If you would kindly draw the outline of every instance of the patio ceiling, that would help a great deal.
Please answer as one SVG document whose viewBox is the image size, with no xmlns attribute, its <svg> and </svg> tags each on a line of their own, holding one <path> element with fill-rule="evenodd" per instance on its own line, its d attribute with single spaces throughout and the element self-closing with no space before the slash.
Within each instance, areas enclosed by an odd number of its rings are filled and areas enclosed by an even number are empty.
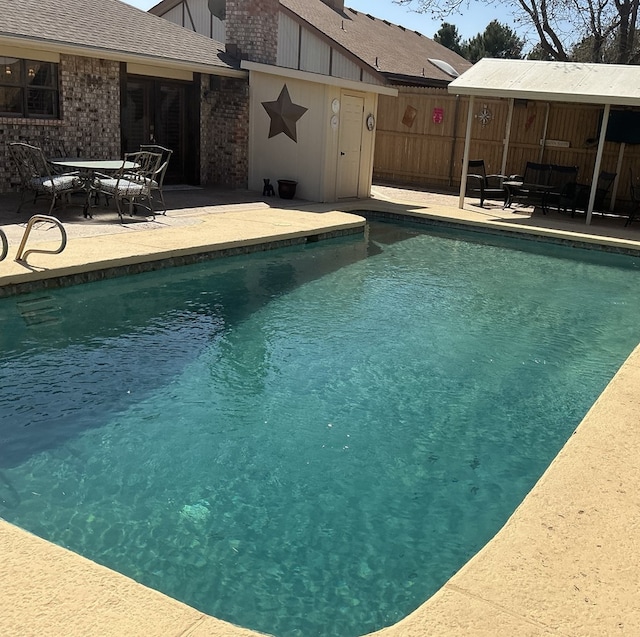
<svg viewBox="0 0 640 637">
<path fill-rule="evenodd" d="M 611 106 L 640 107 L 640 66 L 634 66 L 567 62 L 522 60 L 509 60 L 484 58 L 448 85 L 449 93 L 470 96 L 459 205 L 463 207 L 466 188 L 474 97 L 510 99 L 510 106 L 503 158 L 503 173 L 506 162 L 512 109 L 515 99 L 524 99 L 536 101 L 598 104 L 604 106 L 603 121 L 607 124 L 601 127 L 590 196 L 585 223 L 590 224 L 594 205 L 598 178 Z M 624 145 L 621 145 L 620 166 Z M 617 177 L 614 192 L 617 186 Z"/>
</svg>

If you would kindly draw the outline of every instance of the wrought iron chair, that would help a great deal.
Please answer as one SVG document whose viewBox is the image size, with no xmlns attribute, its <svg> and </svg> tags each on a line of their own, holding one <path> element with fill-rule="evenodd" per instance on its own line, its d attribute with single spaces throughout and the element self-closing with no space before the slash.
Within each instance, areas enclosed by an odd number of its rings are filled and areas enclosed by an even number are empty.
<svg viewBox="0 0 640 637">
<path fill-rule="evenodd" d="M 44 137 L 41 141 L 41 147 L 48 157 L 53 158 L 67 158 L 71 156 L 67 150 L 63 141 L 53 139 L 49 137 Z"/>
<path fill-rule="evenodd" d="M 49 137 L 44 137 L 41 141 L 41 147 L 46 156 L 51 159 L 65 159 L 71 157 L 71 155 L 67 150 L 63 142 L 59 140 L 56 140 Z M 61 167 L 51 165 L 52 174 L 70 174 L 68 171 Z"/>
<path fill-rule="evenodd" d="M 170 159 L 173 151 L 163 146 L 152 144 L 144 144 L 140 146 L 140 151 L 147 151 L 160 154 L 162 157 L 160 165 L 152 179 L 151 188 L 152 193 L 157 190 L 163 207 L 163 214 L 166 214 L 166 206 L 163 194 L 163 183 Z"/>
<path fill-rule="evenodd" d="M 53 171 L 41 148 L 22 142 L 14 142 L 9 144 L 10 152 L 19 172 L 21 183 L 21 198 L 17 212 L 19 213 L 22 207 L 26 193 L 30 191 L 34 193 L 34 203 L 40 195 L 51 195 L 51 202 L 48 213 L 50 215 L 56 203 L 61 196 L 67 196 L 74 192 L 82 190 L 82 184 L 76 173 L 68 173 L 58 174 Z"/>
<path fill-rule="evenodd" d="M 128 205 L 129 215 L 134 215 L 134 207 L 141 206 L 145 207 L 154 215 L 153 203 L 151 192 L 153 179 L 156 174 L 162 159 L 162 154 L 146 151 L 125 154 L 121 168 L 111 176 L 97 176 L 91 188 L 91 194 L 97 195 L 102 194 L 107 198 L 114 197 L 120 219 L 123 220 L 123 204 Z M 133 168 L 127 162 L 133 163 L 137 166 Z M 142 204 L 146 201 L 146 205 Z"/>
<path fill-rule="evenodd" d="M 480 207 L 483 207 L 485 198 L 492 199 L 502 199 L 506 204 L 506 192 L 503 186 L 503 181 L 508 178 L 504 175 L 494 174 L 487 175 L 484 160 L 469 160 L 468 164 L 467 185 L 467 191 L 477 193 L 480 200 Z"/>
</svg>

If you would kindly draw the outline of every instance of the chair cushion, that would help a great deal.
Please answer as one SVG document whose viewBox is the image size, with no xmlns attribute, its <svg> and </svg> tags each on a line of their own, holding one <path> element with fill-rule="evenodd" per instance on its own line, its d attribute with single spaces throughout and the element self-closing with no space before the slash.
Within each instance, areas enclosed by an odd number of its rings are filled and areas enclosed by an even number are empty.
<svg viewBox="0 0 640 637">
<path fill-rule="evenodd" d="M 50 193 L 70 190 L 80 187 L 80 182 L 76 175 L 68 175 L 55 175 L 51 177 L 35 177 L 31 179 L 30 185 L 35 191 Z"/>
<path fill-rule="evenodd" d="M 110 179 L 99 179 L 99 188 L 102 192 L 116 196 L 139 196 L 145 193 L 147 189 L 146 185 L 143 183 L 130 181 L 125 179 L 108 178 Z"/>
<path fill-rule="evenodd" d="M 146 177 L 144 177 L 144 182 L 149 185 L 150 185 L 151 189 L 158 189 L 158 182 L 155 180 L 150 179 Z M 129 174 L 125 173 L 124 177 L 127 179 L 139 180 L 139 177 L 136 176 L 132 174 Z"/>
</svg>

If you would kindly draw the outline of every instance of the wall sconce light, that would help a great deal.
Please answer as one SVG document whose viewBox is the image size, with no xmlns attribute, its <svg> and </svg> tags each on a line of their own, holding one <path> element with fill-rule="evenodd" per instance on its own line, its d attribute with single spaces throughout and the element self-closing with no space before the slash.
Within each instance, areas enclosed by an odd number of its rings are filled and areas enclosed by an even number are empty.
<svg viewBox="0 0 640 637">
<path fill-rule="evenodd" d="M 6 65 L 5 70 L 5 74 L 9 76 L 12 74 L 12 71 L 10 66 L 8 65 Z"/>
<path fill-rule="evenodd" d="M 31 66 L 28 70 L 28 76 L 31 78 L 35 77 L 35 69 L 32 67 Z"/>
</svg>

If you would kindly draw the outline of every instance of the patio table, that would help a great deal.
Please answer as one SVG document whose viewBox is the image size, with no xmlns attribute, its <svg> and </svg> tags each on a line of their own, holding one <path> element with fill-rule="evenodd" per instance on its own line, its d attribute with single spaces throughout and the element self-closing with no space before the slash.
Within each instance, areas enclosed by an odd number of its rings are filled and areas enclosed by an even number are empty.
<svg viewBox="0 0 640 637">
<path fill-rule="evenodd" d="M 529 193 L 539 195 L 541 199 L 541 203 L 543 210 L 546 210 L 546 205 L 547 195 L 552 191 L 553 187 L 552 185 L 526 183 L 520 180 L 503 180 L 503 186 L 506 192 L 504 208 L 510 208 L 514 199 L 522 189 L 526 189 Z"/>
<path fill-rule="evenodd" d="M 105 173 L 110 174 L 122 169 L 127 170 L 133 170 L 139 167 L 137 163 L 121 160 L 123 159 L 101 160 L 91 160 L 79 158 L 57 158 L 49 160 L 49 163 L 57 167 L 70 169 L 78 171 L 78 176 L 81 180 L 83 189 L 87 192 L 87 198 L 83 210 L 83 214 L 85 218 L 89 217 L 89 200 L 91 189 L 96 173 Z"/>
<path fill-rule="evenodd" d="M 523 184 L 523 181 L 515 180 L 503 180 L 503 187 L 506 192 L 504 208 L 510 208 L 512 203 L 513 196 L 517 189 L 521 188 Z"/>
</svg>

